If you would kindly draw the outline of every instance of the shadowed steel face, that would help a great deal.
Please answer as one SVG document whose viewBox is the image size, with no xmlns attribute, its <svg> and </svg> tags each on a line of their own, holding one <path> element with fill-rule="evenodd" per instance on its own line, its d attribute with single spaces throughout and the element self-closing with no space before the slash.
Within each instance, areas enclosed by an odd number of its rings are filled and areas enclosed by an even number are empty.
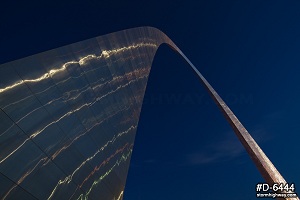
<svg viewBox="0 0 300 200">
<path fill-rule="evenodd" d="M 5 64 L 0 66 L 0 164 L 0 197 L 6 199 L 122 199 L 136 131 L 146 86 L 155 52 L 162 43 L 166 43 L 184 57 L 199 77 L 229 122 L 261 173 L 268 183 L 285 182 L 279 173 L 235 116 L 201 74 L 170 39 L 163 33 L 157 29 L 149 27 L 142 27 L 109 34 L 69 45 Z"/>
</svg>

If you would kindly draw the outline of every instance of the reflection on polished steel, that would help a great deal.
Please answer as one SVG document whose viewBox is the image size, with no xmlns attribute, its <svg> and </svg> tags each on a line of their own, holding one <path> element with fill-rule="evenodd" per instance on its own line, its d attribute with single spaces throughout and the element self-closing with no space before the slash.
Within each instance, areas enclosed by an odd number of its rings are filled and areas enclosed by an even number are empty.
<svg viewBox="0 0 300 200">
<path fill-rule="evenodd" d="M 168 37 L 157 29 L 149 27 L 142 27 L 109 34 L 69 45 L 5 64 L 0 66 L 0 186 L 1 199 L 122 199 L 132 150 L 144 94 L 153 59 L 158 48 L 163 43 L 167 44 L 185 58 L 207 89 L 221 110 L 267 182 L 286 182 L 247 131 L 220 97 L 194 66 Z"/>
</svg>

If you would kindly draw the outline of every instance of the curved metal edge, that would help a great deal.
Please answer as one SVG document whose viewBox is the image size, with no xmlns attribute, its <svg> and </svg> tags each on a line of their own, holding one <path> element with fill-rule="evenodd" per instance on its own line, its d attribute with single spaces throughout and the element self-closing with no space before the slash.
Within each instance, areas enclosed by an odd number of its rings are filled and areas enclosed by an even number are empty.
<svg viewBox="0 0 300 200">
<path fill-rule="evenodd" d="M 176 45 L 172 42 L 167 44 L 183 57 L 186 62 L 188 63 L 208 92 L 221 111 L 232 128 L 240 141 L 253 161 L 263 178 L 265 179 L 268 184 L 272 185 L 275 183 L 281 183 L 286 184 L 287 182 L 285 180 L 262 150 L 249 133 L 239 120 L 214 89 L 192 63 Z M 297 196 L 296 198 L 284 198 L 290 200 L 300 200 Z"/>
</svg>

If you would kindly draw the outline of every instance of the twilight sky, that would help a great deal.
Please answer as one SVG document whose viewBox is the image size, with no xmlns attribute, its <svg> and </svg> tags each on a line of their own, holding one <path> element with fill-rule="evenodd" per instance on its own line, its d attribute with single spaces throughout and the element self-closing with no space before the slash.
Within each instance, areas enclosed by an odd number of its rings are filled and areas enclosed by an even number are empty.
<svg viewBox="0 0 300 200">
<path fill-rule="evenodd" d="M 160 29 L 168 35 L 194 64 L 226 102 L 288 182 L 294 182 L 298 193 L 300 181 L 300 144 L 300 115 L 300 1 L 296 0 L 281 1 L 277 0 L 229 1 L 216 0 L 204 1 L 162 1 L 132 2 L 120 1 L 79 0 L 77 1 L 26 1 L 2 3 L 0 15 L 0 64 L 47 50 L 97 36 L 129 28 L 141 26 L 152 26 Z M 144 101 L 124 197 L 125 200 L 196 199 L 255 199 L 255 184 L 264 181 L 224 118 L 199 81 L 180 56 L 164 45 L 159 48 L 153 64 Z"/>
</svg>

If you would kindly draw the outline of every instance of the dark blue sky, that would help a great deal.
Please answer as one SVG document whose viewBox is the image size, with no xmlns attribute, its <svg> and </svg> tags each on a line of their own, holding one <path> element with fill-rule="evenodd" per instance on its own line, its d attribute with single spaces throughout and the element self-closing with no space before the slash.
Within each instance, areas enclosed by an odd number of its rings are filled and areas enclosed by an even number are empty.
<svg viewBox="0 0 300 200">
<path fill-rule="evenodd" d="M 195 65 L 221 96 L 256 140 L 287 181 L 295 183 L 297 193 L 300 182 L 299 140 L 300 124 L 299 116 L 300 88 L 300 1 L 278 1 L 274 0 L 252 1 L 180 1 L 140 2 L 81 0 L 77 1 L 31 1 L 9 2 L 1 5 L 0 22 L 0 63 L 13 60 L 54 48 L 100 35 L 138 26 L 151 26 L 159 28 L 168 35 Z M 143 107 L 126 188 L 124 200 L 169 199 L 255 199 L 255 184 L 263 180 L 250 159 L 239 143 L 231 129 L 196 77 L 181 58 L 166 46 L 162 46 L 157 52 L 150 77 Z"/>
</svg>

